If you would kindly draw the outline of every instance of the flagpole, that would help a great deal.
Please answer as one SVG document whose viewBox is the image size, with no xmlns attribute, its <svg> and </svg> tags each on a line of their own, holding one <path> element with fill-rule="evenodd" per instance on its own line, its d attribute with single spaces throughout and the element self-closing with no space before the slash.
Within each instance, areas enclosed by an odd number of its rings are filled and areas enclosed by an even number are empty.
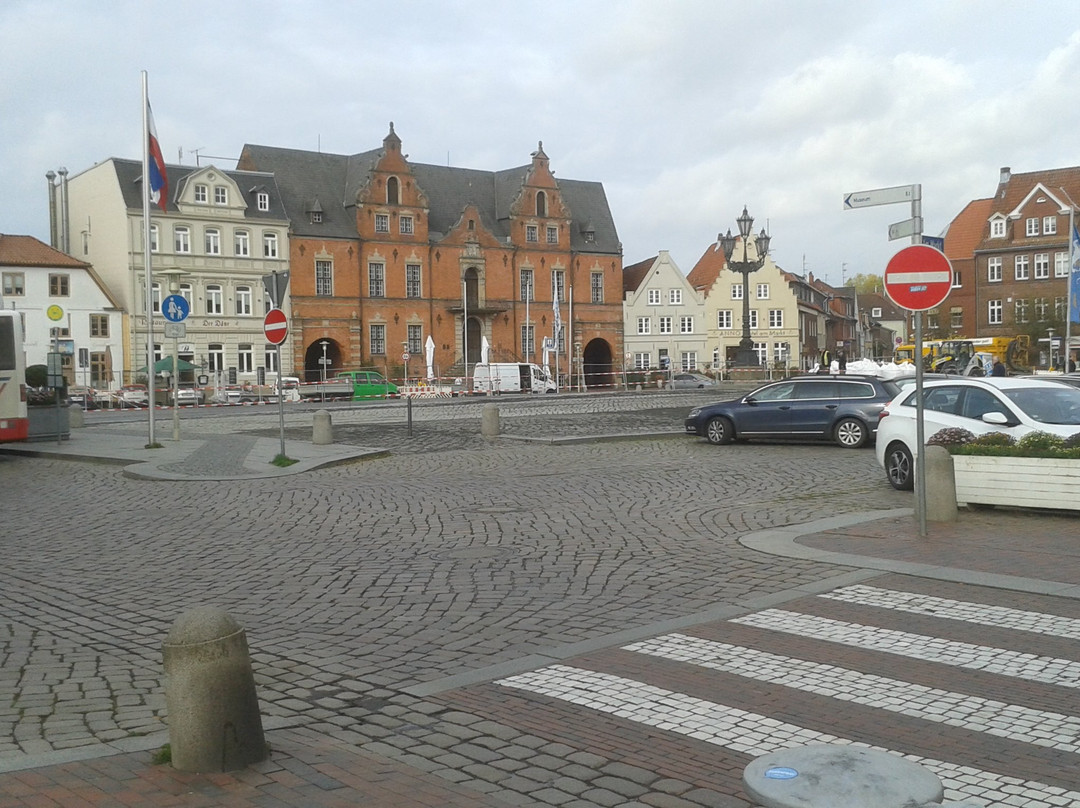
<svg viewBox="0 0 1080 808">
<path fill-rule="evenodd" d="M 1075 205 L 1070 204 L 1070 214 L 1068 238 L 1069 246 L 1069 270 L 1067 278 L 1067 302 L 1065 315 L 1065 353 L 1064 372 L 1069 373 L 1069 363 L 1071 356 L 1071 328 L 1073 301 L 1072 297 L 1073 291 L 1073 274 L 1076 270 L 1075 264 L 1076 260 L 1074 232 L 1075 226 Z"/>
<path fill-rule="evenodd" d="M 151 222 L 150 217 L 149 124 L 148 78 L 147 71 L 143 70 L 141 74 L 142 92 L 142 201 L 145 280 L 145 305 L 147 336 L 146 350 L 147 354 L 147 384 L 149 395 L 148 418 L 148 448 L 154 448 L 156 444 L 155 435 L 155 415 L 156 393 L 154 382 L 153 335 L 153 301 L 150 238 Z"/>
<path fill-rule="evenodd" d="M 568 391 L 573 387 L 574 368 L 573 359 L 573 329 L 572 325 L 573 319 L 573 288 L 571 284 L 568 288 L 568 309 L 567 332 L 566 344 L 567 356 L 568 378 L 569 378 Z"/>
</svg>

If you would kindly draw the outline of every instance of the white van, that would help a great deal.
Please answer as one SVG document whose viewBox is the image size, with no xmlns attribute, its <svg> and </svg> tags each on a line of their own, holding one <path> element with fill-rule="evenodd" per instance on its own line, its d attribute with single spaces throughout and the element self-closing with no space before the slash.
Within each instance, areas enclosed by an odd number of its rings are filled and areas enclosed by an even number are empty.
<svg viewBox="0 0 1080 808">
<path fill-rule="evenodd" d="M 514 392 L 549 393 L 557 392 L 556 384 L 545 370 L 537 365 L 529 363 L 500 363 L 478 364 L 473 369 L 473 392 L 478 394 Z"/>
</svg>

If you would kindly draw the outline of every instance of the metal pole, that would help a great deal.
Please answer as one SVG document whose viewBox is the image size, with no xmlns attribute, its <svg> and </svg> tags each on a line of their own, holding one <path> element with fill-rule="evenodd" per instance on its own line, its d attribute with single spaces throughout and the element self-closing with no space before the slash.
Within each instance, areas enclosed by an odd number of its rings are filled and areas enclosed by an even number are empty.
<svg viewBox="0 0 1080 808">
<path fill-rule="evenodd" d="M 467 393 L 472 393 L 469 383 L 468 366 L 468 333 L 467 322 L 468 318 L 467 299 L 467 282 L 463 277 L 462 284 L 463 318 L 462 324 L 463 352 L 464 380 L 464 386 Z M 490 381 L 490 371 L 489 373 L 489 383 Z"/>
<path fill-rule="evenodd" d="M 285 456 L 284 410 L 283 407 L 284 396 L 280 344 L 275 345 L 277 373 L 277 381 L 279 420 L 280 454 L 284 459 Z"/>
<path fill-rule="evenodd" d="M 179 384 L 178 379 L 179 375 L 178 364 L 178 339 L 174 337 L 172 388 L 173 386 L 173 441 L 180 441 L 179 414 L 179 407 L 178 396 Z M 196 403 L 198 394 L 196 390 Z"/>
<path fill-rule="evenodd" d="M 150 206 L 148 84 L 147 73 L 144 69 L 141 73 L 142 85 L 142 145 L 143 149 L 142 170 L 142 193 L 145 282 L 145 307 L 147 334 L 147 365 L 150 394 L 150 405 L 148 409 L 148 447 L 155 446 L 155 414 L 153 381 L 153 300 L 150 240 Z"/>
<path fill-rule="evenodd" d="M 916 311 L 914 316 L 915 330 L 916 380 L 916 438 L 917 454 L 915 460 L 915 475 L 916 509 L 920 537 L 927 536 L 926 513 L 924 401 L 923 396 L 923 354 L 922 311 Z M 921 193 L 921 184 L 917 184 L 913 195 L 912 211 L 915 222 L 915 230 L 911 238 L 913 244 L 922 244 Z"/>
</svg>

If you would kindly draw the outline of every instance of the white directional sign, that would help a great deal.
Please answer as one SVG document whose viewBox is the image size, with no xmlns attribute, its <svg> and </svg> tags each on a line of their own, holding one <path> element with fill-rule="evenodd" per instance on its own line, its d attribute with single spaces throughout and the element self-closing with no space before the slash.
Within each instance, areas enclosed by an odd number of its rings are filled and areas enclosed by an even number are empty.
<svg viewBox="0 0 1080 808">
<path fill-rule="evenodd" d="M 906 185 L 887 188 L 853 192 L 844 195 L 844 208 L 849 209 L 906 202 L 911 202 L 917 198 L 917 185 Z"/>
<path fill-rule="evenodd" d="M 917 232 L 921 232 L 921 223 L 916 217 L 899 222 L 890 225 L 888 231 L 888 237 L 889 241 L 912 236 Z"/>
</svg>

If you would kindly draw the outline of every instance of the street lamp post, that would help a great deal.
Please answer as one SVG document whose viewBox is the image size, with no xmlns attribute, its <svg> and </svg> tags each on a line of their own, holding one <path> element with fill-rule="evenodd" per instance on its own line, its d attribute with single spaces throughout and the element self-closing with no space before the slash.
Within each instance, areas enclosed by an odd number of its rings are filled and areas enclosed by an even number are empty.
<svg viewBox="0 0 1080 808">
<path fill-rule="evenodd" d="M 322 357 L 320 361 L 321 369 L 321 375 L 322 403 L 325 403 L 325 384 L 327 380 L 327 365 L 328 361 L 327 356 L 327 351 L 329 343 L 326 339 L 319 342 L 322 349 Z"/>
<path fill-rule="evenodd" d="M 736 219 L 742 243 L 742 260 L 732 260 L 738 237 L 731 234 L 730 227 L 726 234 L 717 236 L 729 267 L 743 276 L 743 302 L 742 335 L 736 355 L 734 365 L 738 367 L 756 367 L 759 361 L 753 345 L 750 328 L 749 275 L 763 267 L 771 238 L 763 228 L 755 240 L 756 256 L 750 259 L 747 245 L 754 221 L 744 205 L 743 213 Z"/>
</svg>

